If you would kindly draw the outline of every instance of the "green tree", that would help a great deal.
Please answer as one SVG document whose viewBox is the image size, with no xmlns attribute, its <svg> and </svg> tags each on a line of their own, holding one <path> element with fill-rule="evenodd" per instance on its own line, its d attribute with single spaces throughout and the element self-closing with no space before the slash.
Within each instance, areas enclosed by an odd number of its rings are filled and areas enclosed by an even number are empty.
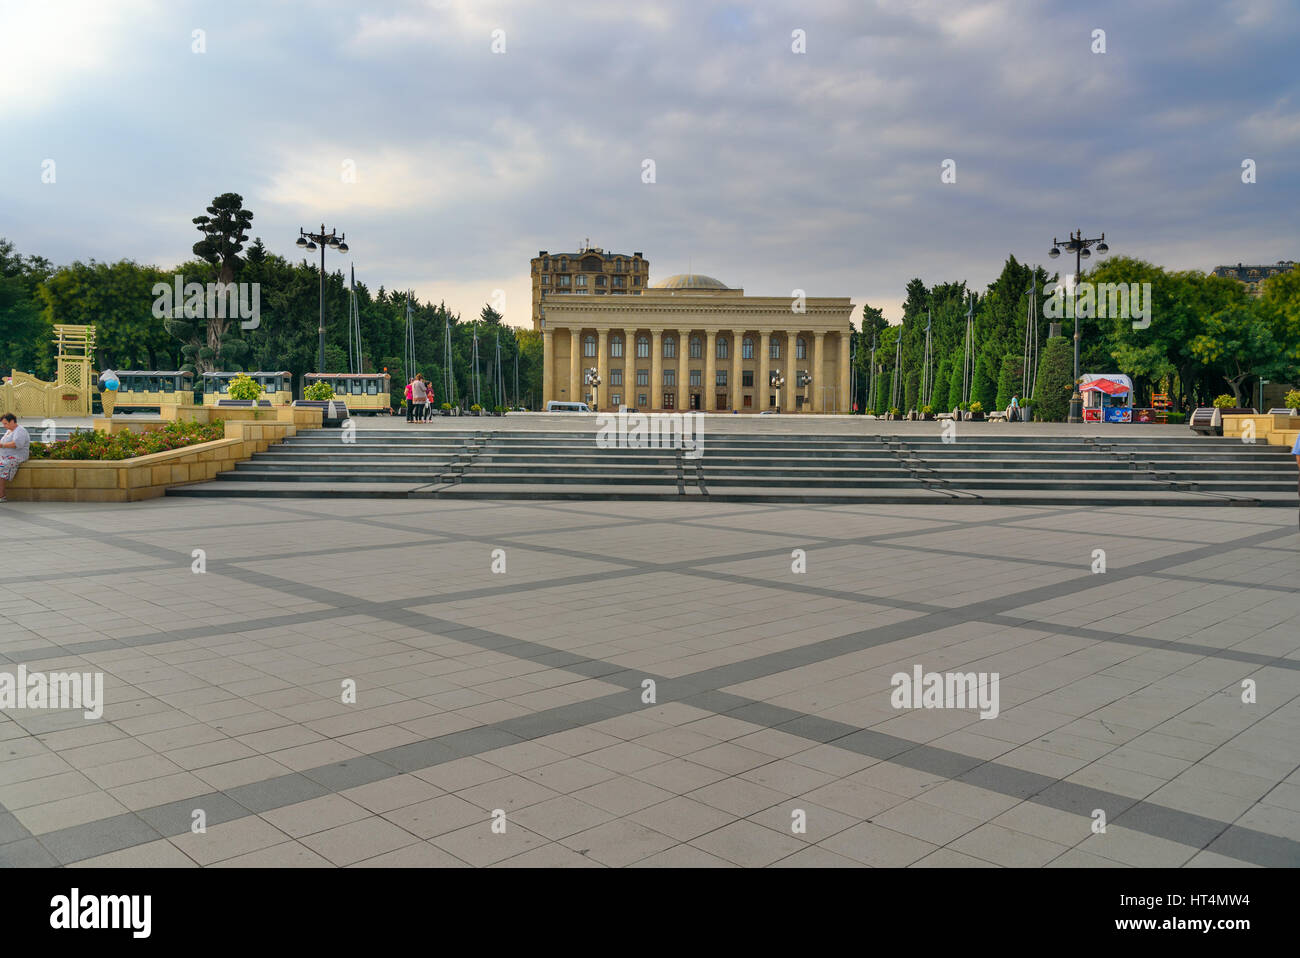
<svg viewBox="0 0 1300 958">
<path fill-rule="evenodd" d="M 1064 336 L 1048 338 L 1040 357 L 1037 379 L 1034 392 L 1035 414 L 1040 421 L 1063 422 L 1068 418 L 1070 399 L 1074 389 L 1072 341 Z"/>
<path fill-rule="evenodd" d="M 1204 332 L 1191 343 L 1192 352 L 1209 365 L 1213 365 L 1232 390 L 1237 406 L 1245 406 L 1242 384 L 1250 377 L 1284 378 L 1292 368 L 1281 344 L 1274 338 L 1273 331 L 1255 303 L 1241 303 L 1215 313 L 1205 321 Z"/>
</svg>

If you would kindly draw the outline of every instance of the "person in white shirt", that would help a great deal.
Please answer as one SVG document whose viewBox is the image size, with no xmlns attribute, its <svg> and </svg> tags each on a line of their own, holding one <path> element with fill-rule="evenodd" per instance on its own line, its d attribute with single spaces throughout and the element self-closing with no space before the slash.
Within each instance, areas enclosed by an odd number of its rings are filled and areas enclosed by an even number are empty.
<svg viewBox="0 0 1300 958">
<path fill-rule="evenodd" d="M 14 478 L 18 468 L 29 456 L 30 438 L 26 429 L 18 424 L 17 417 L 11 413 L 6 413 L 0 420 L 0 425 L 5 431 L 0 438 L 0 502 L 6 502 L 6 483 Z"/>
</svg>

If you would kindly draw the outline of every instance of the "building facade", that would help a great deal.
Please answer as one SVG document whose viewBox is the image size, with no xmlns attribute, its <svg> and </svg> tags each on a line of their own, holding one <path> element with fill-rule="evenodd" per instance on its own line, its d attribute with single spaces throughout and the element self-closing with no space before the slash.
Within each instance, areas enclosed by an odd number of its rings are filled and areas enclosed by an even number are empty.
<svg viewBox="0 0 1300 958">
<path fill-rule="evenodd" d="M 1235 266 L 1218 266 L 1212 270 L 1212 275 L 1234 279 L 1243 284 L 1251 296 L 1259 296 L 1262 292 L 1262 283 L 1271 276 L 1288 272 L 1297 266 L 1297 262 L 1284 260 L 1272 265 L 1261 265 L 1255 266 L 1239 263 Z"/>
<path fill-rule="evenodd" d="M 683 273 L 648 288 L 639 296 L 594 298 L 566 295 L 540 297 L 538 313 L 544 348 L 543 401 L 584 401 L 602 410 L 625 406 L 647 412 L 682 411 L 757 413 L 770 409 L 782 412 L 849 413 L 851 304 L 850 298 L 810 298 L 797 305 L 788 297 L 750 297 L 707 276 Z M 593 374 L 599 385 L 587 385 Z"/>
<path fill-rule="evenodd" d="M 631 254 L 615 254 L 587 245 L 577 252 L 551 254 L 544 249 L 531 261 L 532 315 L 535 330 L 540 329 L 540 306 L 543 297 L 556 298 L 567 295 L 635 295 L 643 292 L 648 284 L 649 274 L 648 262 L 639 251 Z"/>
</svg>

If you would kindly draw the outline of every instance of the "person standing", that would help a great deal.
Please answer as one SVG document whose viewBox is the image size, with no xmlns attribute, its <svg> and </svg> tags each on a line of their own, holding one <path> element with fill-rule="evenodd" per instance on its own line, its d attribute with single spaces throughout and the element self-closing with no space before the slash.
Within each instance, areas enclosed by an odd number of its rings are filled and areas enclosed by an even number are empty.
<svg viewBox="0 0 1300 958">
<path fill-rule="evenodd" d="M 433 417 L 434 413 L 435 392 L 431 380 L 425 384 L 426 388 L 426 396 L 425 421 L 431 421 Z"/>
<path fill-rule="evenodd" d="M 418 374 L 412 384 L 412 388 L 414 411 L 414 418 L 416 422 L 423 421 L 424 406 L 427 398 L 427 389 L 422 374 Z"/>
<path fill-rule="evenodd" d="M 0 438 L 0 502 L 7 502 L 6 491 L 6 483 L 14 478 L 18 468 L 29 456 L 30 438 L 26 429 L 18 424 L 17 417 L 12 413 L 6 413 L 0 419 L 0 427 L 6 431 Z"/>
<path fill-rule="evenodd" d="M 413 422 L 414 409 L 413 386 L 415 381 L 413 377 L 407 384 L 405 388 L 406 407 L 407 419 L 408 423 Z"/>
</svg>

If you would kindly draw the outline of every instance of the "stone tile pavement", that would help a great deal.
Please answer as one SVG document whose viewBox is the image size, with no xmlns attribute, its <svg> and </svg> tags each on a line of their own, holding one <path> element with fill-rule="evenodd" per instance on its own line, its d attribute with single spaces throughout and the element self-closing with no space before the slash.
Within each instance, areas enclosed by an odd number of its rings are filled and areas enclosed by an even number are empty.
<svg viewBox="0 0 1300 958">
<path fill-rule="evenodd" d="M 0 865 L 265 866 L 1300 866 L 1300 543 L 1290 511 L 1017 507 L 751 506 L 729 504 L 166 499 L 128 506 L 8 504 L 0 515 L 0 674 L 102 673 L 103 717 L 88 720 L 80 709 L 6 708 L 0 716 Z M 997 717 L 969 708 L 894 708 L 892 676 L 922 672 L 998 674 Z"/>
</svg>

